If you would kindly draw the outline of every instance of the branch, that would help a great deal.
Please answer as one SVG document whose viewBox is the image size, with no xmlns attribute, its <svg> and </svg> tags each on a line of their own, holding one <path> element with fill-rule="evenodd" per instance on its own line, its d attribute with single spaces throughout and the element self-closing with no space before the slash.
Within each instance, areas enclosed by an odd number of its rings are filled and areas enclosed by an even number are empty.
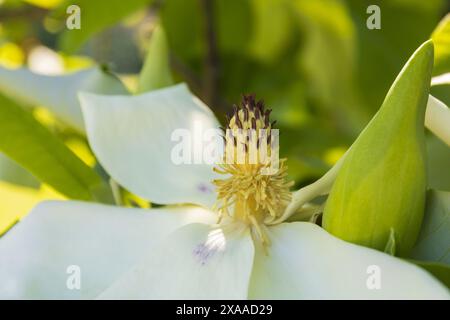
<svg viewBox="0 0 450 320">
<path fill-rule="evenodd" d="M 204 89 L 204 96 L 208 105 L 212 108 L 217 108 L 219 105 L 218 99 L 219 79 L 219 66 L 220 64 L 217 46 L 217 40 L 214 25 L 215 27 L 214 14 L 214 0 L 201 0 L 201 4 L 203 8 L 205 18 L 206 36 L 207 49 L 205 63 L 205 71 L 203 87 Z"/>
<path fill-rule="evenodd" d="M 193 91 L 197 92 L 201 92 L 202 87 L 202 83 L 200 78 L 194 73 L 192 69 L 191 69 L 178 58 L 178 57 L 171 53 L 170 56 L 170 64 L 173 69 L 182 76 L 190 86 Z"/>
<path fill-rule="evenodd" d="M 0 21 L 11 20 L 19 19 L 22 18 L 26 18 L 32 20 L 41 20 L 47 13 L 47 11 L 43 9 L 32 7 L 27 7 L 25 8 L 20 10 L 14 9 L 1 9 L 0 12 Z"/>
</svg>

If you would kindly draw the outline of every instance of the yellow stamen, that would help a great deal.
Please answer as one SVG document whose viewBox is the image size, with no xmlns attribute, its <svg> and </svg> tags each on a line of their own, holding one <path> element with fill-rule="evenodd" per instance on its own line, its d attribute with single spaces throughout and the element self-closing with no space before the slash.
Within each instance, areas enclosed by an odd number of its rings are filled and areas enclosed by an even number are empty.
<svg viewBox="0 0 450 320">
<path fill-rule="evenodd" d="M 256 149 L 264 147 L 269 156 L 278 151 L 271 143 L 270 134 L 273 124 L 269 120 L 270 109 L 265 111 L 262 101 L 255 103 L 254 96 L 245 96 L 241 108 L 235 107 L 234 113 L 228 124 L 227 129 L 237 130 L 266 130 L 267 135 L 262 138 L 258 136 L 257 140 L 244 139 L 244 155 L 243 160 L 230 163 L 226 161 L 214 168 L 215 172 L 228 176 L 223 179 L 213 181 L 216 187 L 218 197 L 216 207 L 219 213 L 219 222 L 225 216 L 244 223 L 251 228 L 252 236 L 260 241 L 265 248 L 270 245 L 270 240 L 267 234 L 264 222 L 267 217 L 275 219 L 281 216 L 292 196 L 289 190 L 293 183 L 286 181 L 287 173 L 286 159 L 280 159 L 278 170 L 269 174 L 262 174 L 263 170 L 270 168 L 272 161 L 265 161 L 260 157 L 256 158 L 256 163 L 251 161 L 250 150 L 252 150 L 251 142 L 256 143 Z M 224 159 L 230 151 L 235 153 L 237 149 L 229 147 L 237 144 L 236 136 L 226 133 L 224 137 L 226 146 Z"/>
</svg>

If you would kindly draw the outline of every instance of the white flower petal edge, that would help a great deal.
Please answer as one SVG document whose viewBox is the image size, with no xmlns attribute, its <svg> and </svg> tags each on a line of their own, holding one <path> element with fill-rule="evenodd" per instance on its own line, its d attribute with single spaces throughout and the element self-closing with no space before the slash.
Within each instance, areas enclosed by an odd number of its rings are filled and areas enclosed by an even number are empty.
<svg viewBox="0 0 450 320">
<path fill-rule="evenodd" d="M 450 84 L 450 73 L 446 73 L 438 76 L 433 77 L 431 82 L 431 86 L 445 85 Z"/>
<path fill-rule="evenodd" d="M 246 299 L 254 255 L 254 247 L 248 229 L 235 231 L 231 234 L 208 225 L 192 224 L 181 228 L 172 234 L 157 247 L 147 259 L 132 269 L 101 295 L 98 299 Z"/>
<path fill-rule="evenodd" d="M 197 207 L 182 207 L 149 210 L 124 208 L 79 202 L 66 201 L 68 202 L 44 202 L 39 205 L 16 226 L 0 239 L 0 299 L 89 299 L 94 298 L 109 286 L 120 276 L 153 250 L 154 245 L 171 232 L 188 223 L 213 223 L 216 218 L 211 212 Z M 71 290 L 66 286 L 71 274 L 66 271 L 71 266 L 79 266 L 81 274 L 81 290 Z"/>
<path fill-rule="evenodd" d="M 296 222 L 282 224 L 269 228 L 272 244 L 269 250 L 269 256 L 265 255 L 260 248 L 256 247 L 254 265 L 248 298 L 255 299 L 407 299 L 450 299 L 450 292 L 444 286 L 425 271 L 412 264 L 378 251 L 345 242 L 331 235 L 313 223 Z M 378 270 L 380 278 L 380 289 L 376 289 L 376 280 Z"/>
<path fill-rule="evenodd" d="M 210 164 L 175 164 L 172 160 L 172 150 L 180 141 L 172 141 L 172 134 L 177 129 L 186 129 L 193 133 L 200 126 L 202 130 L 217 129 L 219 125 L 212 112 L 197 98 L 190 93 L 186 85 L 182 84 L 136 96 L 106 96 L 84 93 L 80 93 L 80 99 L 85 120 L 89 142 L 95 154 L 108 173 L 121 185 L 137 195 L 157 203 L 165 204 L 192 203 L 210 206 L 215 202 L 214 188 L 211 183 L 215 176 Z M 193 137 L 192 145 L 203 146 L 201 134 L 198 139 Z"/>
<path fill-rule="evenodd" d="M 83 118 L 78 100 L 77 93 L 80 90 L 105 94 L 127 94 L 127 90 L 118 79 L 99 68 L 92 68 L 69 74 L 58 76 L 52 76 L 36 74 L 25 68 L 15 69 L 8 69 L 0 67 L 0 92 L 19 103 L 32 106 L 42 106 L 47 107 L 61 120 L 65 122 L 81 132 L 84 132 Z"/>
<path fill-rule="evenodd" d="M 425 126 L 450 147 L 450 109 L 442 102 L 434 97 L 430 95 L 428 100 L 425 118 Z"/>
</svg>

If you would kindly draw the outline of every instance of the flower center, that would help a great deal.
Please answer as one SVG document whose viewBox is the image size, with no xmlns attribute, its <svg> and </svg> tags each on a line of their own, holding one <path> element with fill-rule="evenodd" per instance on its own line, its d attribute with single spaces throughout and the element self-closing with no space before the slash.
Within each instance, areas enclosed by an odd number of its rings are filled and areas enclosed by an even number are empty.
<svg viewBox="0 0 450 320">
<path fill-rule="evenodd" d="M 294 182 L 287 182 L 287 167 L 284 159 L 278 160 L 278 140 L 273 128 L 275 122 L 271 123 L 269 117 L 271 110 L 264 110 L 264 105 L 262 101 L 255 102 L 255 97 L 251 95 L 246 95 L 238 108 L 235 104 L 233 113 L 224 132 L 225 149 L 223 163 L 216 166 L 214 171 L 225 176 L 224 179 L 213 180 L 218 196 L 216 204 L 220 221 L 224 216 L 249 225 L 252 231 L 252 235 L 265 245 L 269 245 L 270 241 L 265 231 L 266 227 L 264 220 L 269 217 L 273 219 L 280 217 L 291 198 L 290 188 Z"/>
</svg>

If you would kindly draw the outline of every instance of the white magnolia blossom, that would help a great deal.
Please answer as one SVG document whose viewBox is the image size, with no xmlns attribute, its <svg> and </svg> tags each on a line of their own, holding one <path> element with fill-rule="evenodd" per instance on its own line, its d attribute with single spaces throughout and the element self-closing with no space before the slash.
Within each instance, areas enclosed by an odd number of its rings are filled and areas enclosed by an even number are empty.
<svg viewBox="0 0 450 320">
<path fill-rule="evenodd" d="M 299 299 L 340 298 L 363 299 L 450 299 L 449 290 L 427 272 L 413 264 L 375 250 L 345 242 L 331 235 L 317 225 L 309 222 L 286 222 L 284 216 L 261 225 L 271 245 L 264 245 L 255 238 L 249 225 L 227 217 L 218 225 L 217 214 L 211 207 L 217 201 L 212 181 L 218 177 L 210 164 L 187 164 L 175 165 L 171 160 L 171 131 L 180 128 L 190 129 L 196 123 L 201 122 L 204 128 L 216 128 L 219 124 L 209 109 L 189 92 L 185 85 L 178 85 L 136 96 L 105 96 L 85 93 L 80 95 L 88 139 L 93 150 L 102 165 L 115 181 L 135 194 L 151 201 L 169 206 L 151 209 L 135 209 L 72 201 L 42 203 L 0 240 L 0 298 L 56 298 L 157 299 L 161 298 L 190 299 L 239 299 L 276 298 Z M 70 288 L 72 266 L 79 267 L 80 289 Z M 327 193 L 326 189 L 317 188 L 313 194 Z"/>
</svg>

